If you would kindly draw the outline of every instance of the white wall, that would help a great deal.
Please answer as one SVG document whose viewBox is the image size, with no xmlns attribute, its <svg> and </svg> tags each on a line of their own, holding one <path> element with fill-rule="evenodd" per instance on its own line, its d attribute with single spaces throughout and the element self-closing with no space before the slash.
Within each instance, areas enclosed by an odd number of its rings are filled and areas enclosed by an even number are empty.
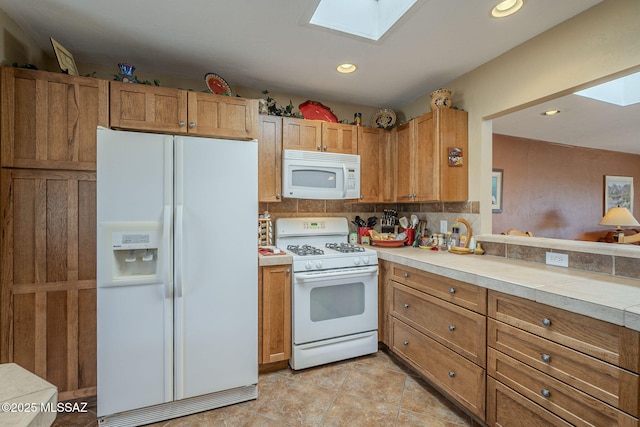
<svg viewBox="0 0 640 427">
<path fill-rule="evenodd" d="M 469 112 L 469 162 L 470 166 L 469 199 L 481 201 L 481 233 L 491 233 L 490 178 L 492 167 L 492 127 L 489 119 L 572 92 L 576 89 L 591 85 L 599 80 L 604 80 L 615 74 L 625 74 L 635 69 L 640 70 L 640 0 L 605 0 L 598 5 L 528 41 L 446 85 L 453 93 L 453 103 Z M 428 111 L 429 100 L 426 94 L 402 109 L 406 117 L 415 117 Z"/>
</svg>

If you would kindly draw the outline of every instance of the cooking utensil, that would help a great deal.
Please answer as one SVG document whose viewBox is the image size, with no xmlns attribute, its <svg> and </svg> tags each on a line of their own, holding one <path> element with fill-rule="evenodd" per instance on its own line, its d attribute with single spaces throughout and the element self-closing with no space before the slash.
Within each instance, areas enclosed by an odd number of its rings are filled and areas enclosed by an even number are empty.
<svg viewBox="0 0 640 427">
<path fill-rule="evenodd" d="M 357 215 L 352 223 L 358 227 L 366 227 L 367 225 L 367 224 L 363 219 L 358 216 Z"/>
<path fill-rule="evenodd" d="M 367 227 L 369 227 L 373 228 L 377 223 L 377 217 L 373 216 L 374 217 L 369 217 L 367 220 Z"/>
<path fill-rule="evenodd" d="M 407 218 L 405 217 L 401 217 L 399 220 L 399 222 L 400 226 L 404 229 L 408 229 L 409 227 L 409 222 Z"/>
<path fill-rule="evenodd" d="M 411 215 L 411 228 L 416 229 L 418 225 L 419 221 L 418 217 L 415 215 Z"/>
</svg>

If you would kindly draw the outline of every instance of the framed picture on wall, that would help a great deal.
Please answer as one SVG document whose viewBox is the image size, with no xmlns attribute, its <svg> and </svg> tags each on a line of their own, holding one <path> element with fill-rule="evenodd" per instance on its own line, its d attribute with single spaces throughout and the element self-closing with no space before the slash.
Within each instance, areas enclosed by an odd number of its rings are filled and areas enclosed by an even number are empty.
<svg viewBox="0 0 640 427">
<path fill-rule="evenodd" d="M 624 207 L 633 213 L 633 200 L 634 196 L 633 181 L 633 177 L 619 176 L 608 176 L 604 175 L 604 210 L 603 215 L 607 213 L 610 208 L 618 206 Z"/>
<path fill-rule="evenodd" d="M 503 208 L 503 169 L 493 169 L 492 173 L 491 192 L 491 204 L 493 213 L 501 213 Z"/>
</svg>

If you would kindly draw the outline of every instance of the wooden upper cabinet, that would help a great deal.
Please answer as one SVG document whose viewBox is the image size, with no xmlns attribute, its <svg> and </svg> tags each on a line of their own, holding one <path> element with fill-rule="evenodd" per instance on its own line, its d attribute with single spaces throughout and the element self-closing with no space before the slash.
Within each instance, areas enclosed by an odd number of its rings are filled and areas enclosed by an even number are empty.
<svg viewBox="0 0 640 427">
<path fill-rule="evenodd" d="M 358 134 L 357 127 L 352 125 L 313 120 L 284 117 L 283 120 L 283 149 L 290 149 L 312 151 L 317 151 L 350 154 L 357 154 L 358 138 Z"/>
<path fill-rule="evenodd" d="M 259 120 L 258 155 L 258 189 L 259 201 L 264 202 L 277 202 L 281 201 L 282 185 L 282 117 L 267 115 L 260 115 Z"/>
<path fill-rule="evenodd" d="M 235 139 L 256 139 L 258 135 L 258 100 L 240 98 L 145 85 L 116 82 L 111 82 L 110 91 L 111 100 L 110 107 L 111 127 L 163 133 L 186 134 Z"/>
<path fill-rule="evenodd" d="M 336 123 L 322 122 L 322 144 L 321 151 L 349 154 L 357 154 L 358 144 L 358 126 Z"/>
<path fill-rule="evenodd" d="M 309 120 L 286 117 L 282 119 L 282 129 L 283 134 L 282 139 L 284 149 L 292 149 L 310 151 L 319 151 L 322 145 L 322 122 L 313 120 Z"/>
<path fill-rule="evenodd" d="M 427 114 L 414 119 L 414 138 L 411 149 L 411 159 L 412 185 L 414 197 L 414 201 L 419 201 L 440 200 L 438 190 L 440 182 L 439 171 L 437 167 L 438 148 L 438 144 L 435 138 L 435 131 L 436 121 L 433 114 Z"/>
<path fill-rule="evenodd" d="M 396 196 L 396 201 L 401 202 L 411 202 L 414 200 L 413 195 L 413 163 L 411 162 L 413 145 L 414 122 L 410 121 L 397 127 L 392 130 L 392 137 L 395 141 L 396 149 L 395 158 L 396 156 L 396 186 L 395 190 Z"/>
<path fill-rule="evenodd" d="M 466 111 L 443 108 L 419 117 L 394 129 L 393 133 L 396 144 L 397 168 L 396 179 L 396 202 L 445 201 L 466 201 L 468 196 L 468 116 Z"/>
<path fill-rule="evenodd" d="M 137 84 L 118 82 L 110 82 L 110 123 L 112 128 L 118 128 L 169 133 L 187 133 L 187 92 L 181 90 Z"/>
<path fill-rule="evenodd" d="M 188 120 L 188 133 L 193 134 L 235 139 L 249 140 L 258 138 L 259 129 L 258 120 L 258 100 L 195 92 L 187 92 L 188 106 L 187 110 Z"/>
<path fill-rule="evenodd" d="M 2 141 L 1 162 L 3 167 L 76 170 L 96 170 L 96 126 L 109 126 L 108 111 L 108 81 L 85 77 L 70 76 L 65 74 L 6 67 L 1 68 L 1 137 Z"/>
<path fill-rule="evenodd" d="M 439 171 L 439 195 L 438 200 L 445 201 L 468 201 L 468 173 L 469 163 L 468 140 L 468 112 L 460 110 L 445 108 L 446 109 L 438 109 L 435 138 L 438 148 L 438 156 L 433 160 Z"/>
<path fill-rule="evenodd" d="M 391 187 L 386 184 L 391 181 L 391 160 L 387 156 L 388 154 L 387 147 L 389 139 L 388 132 L 383 129 L 357 126 L 358 138 L 358 149 L 356 153 L 360 155 L 361 165 L 361 187 L 360 191 L 361 197 L 359 201 L 365 203 L 375 203 L 389 201 L 391 198 Z"/>
</svg>

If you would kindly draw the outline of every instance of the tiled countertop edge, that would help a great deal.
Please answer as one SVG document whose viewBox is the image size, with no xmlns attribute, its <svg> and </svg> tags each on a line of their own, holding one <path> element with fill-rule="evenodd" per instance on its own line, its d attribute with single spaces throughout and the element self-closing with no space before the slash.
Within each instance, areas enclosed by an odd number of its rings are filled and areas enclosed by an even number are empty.
<svg viewBox="0 0 640 427">
<path fill-rule="evenodd" d="M 632 245 L 609 243 L 582 241 L 577 241 L 547 238 L 487 234 L 475 236 L 476 240 L 483 242 L 501 243 L 542 248 L 548 248 L 552 250 L 570 251 L 613 256 L 620 256 L 640 259 L 640 246 L 636 245 Z"/>
<path fill-rule="evenodd" d="M 374 248 L 378 253 L 380 259 L 396 263 L 516 296 L 640 331 L 640 280 L 615 277 L 594 273 L 498 257 L 469 255 L 464 256 L 445 253 L 429 253 L 425 250 L 406 247 L 402 248 Z"/>
</svg>

